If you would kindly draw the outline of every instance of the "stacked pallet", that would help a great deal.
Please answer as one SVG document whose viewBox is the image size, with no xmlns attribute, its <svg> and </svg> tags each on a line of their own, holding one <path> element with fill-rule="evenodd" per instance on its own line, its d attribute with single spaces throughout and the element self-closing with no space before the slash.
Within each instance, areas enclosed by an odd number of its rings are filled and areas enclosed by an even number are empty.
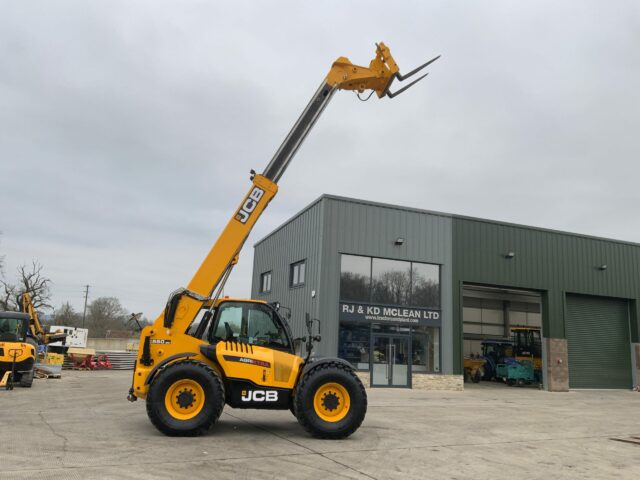
<svg viewBox="0 0 640 480">
<path fill-rule="evenodd" d="M 102 355 L 106 355 L 111 363 L 114 370 L 133 370 L 135 365 L 137 354 L 136 352 L 118 351 L 97 351 L 96 354 L 97 356 Z"/>
<path fill-rule="evenodd" d="M 93 357 L 93 362 L 97 363 L 99 357 L 106 354 L 112 366 L 111 369 L 116 370 L 133 370 L 137 356 L 137 352 L 119 351 L 108 351 L 98 350 Z M 63 365 L 63 369 L 72 369 L 73 363 L 67 354 L 65 356 Z"/>
</svg>

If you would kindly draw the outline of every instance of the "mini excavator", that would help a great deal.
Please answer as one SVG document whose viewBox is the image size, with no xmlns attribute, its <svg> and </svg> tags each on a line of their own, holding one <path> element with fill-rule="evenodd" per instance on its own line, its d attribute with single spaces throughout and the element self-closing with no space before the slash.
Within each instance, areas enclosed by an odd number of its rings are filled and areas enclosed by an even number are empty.
<svg viewBox="0 0 640 480">
<path fill-rule="evenodd" d="M 29 335 L 29 315 L 19 312 L 9 312 L 0 312 L 0 388 L 13 389 L 14 384 L 19 383 L 20 386 L 29 388 L 33 385 L 35 363 L 37 350 L 37 343 Z"/>
<path fill-rule="evenodd" d="M 352 90 L 359 95 L 369 91 L 380 97 L 394 98 L 425 77 L 425 73 L 393 93 L 390 88 L 394 80 L 406 81 L 435 61 L 439 55 L 403 76 L 385 43 L 376 44 L 376 56 L 367 67 L 355 65 L 344 57 L 338 58 L 263 173 L 251 172 L 252 185 L 223 231 L 187 286 L 171 293 L 164 310 L 154 323 L 141 331 L 138 353 L 128 400 L 145 399 L 147 413 L 153 425 L 164 434 L 175 436 L 195 436 L 206 432 L 219 418 L 225 404 L 235 408 L 291 410 L 301 425 L 314 437 L 333 439 L 345 438 L 357 430 L 365 418 L 367 406 L 366 392 L 352 365 L 340 358 L 317 358 L 311 356 L 313 341 L 319 341 L 319 335 L 312 335 L 312 321 L 307 318 L 307 352 L 305 357 L 298 355 L 296 346 L 302 339 L 293 339 L 289 326 L 278 305 L 262 301 L 221 297 L 223 287 L 252 228 L 278 190 L 277 184 L 293 157 L 327 105 L 338 90 Z"/>
<path fill-rule="evenodd" d="M 31 296 L 28 292 L 24 292 L 20 298 L 19 305 L 22 312 L 29 315 L 29 332 L 31 337 L 37 340 L 39 344 L 48 345 L 53 342 L 64 340 L 67 336 L 67 333 L 59 332 L 46 333 L 39 320 L 39 316 L 32 302 Z"/>
</svg>

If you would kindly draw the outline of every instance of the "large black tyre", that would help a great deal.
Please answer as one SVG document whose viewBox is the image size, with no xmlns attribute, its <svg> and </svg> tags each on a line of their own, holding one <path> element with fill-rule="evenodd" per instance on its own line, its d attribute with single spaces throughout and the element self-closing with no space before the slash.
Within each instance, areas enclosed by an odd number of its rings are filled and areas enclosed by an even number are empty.
<svg viewBox="0 0 640 480">
<path fill-rule="evenodd" d="M 34 378 L 34 369 L 33 369 L 28 372 L 22 373 L 20 377 L 19 383 L 21 387 L 29 388 L 32 387 L 33 382 Z"/>
<path fill-rule="evenodd" d="M 37 359 L 38 345 L 36 341 L 31 338 L 27 338 L 25 342 L 34 348 L 34 362 L 32 367 L 30 371 L 25 373 L 21 374 L 19 383 L 21 387 L 29 388 L 32 387 L 35 371 L 35 363 Z"/>
<path fill-rule="evenodd" d="M 306 372 L 296 388 L 294 411 L 298 421 L 304 429 L 316 438 L 333 439 L 346 438 L 357 430 L 364 419 L 367 408 L 367 396 L 363 385 L 352 369 L 342 363 L 334 362 L 323 362 Z"/>
<path fill-rule="evenodd" d="M 208 431 L 221 415 L 225 401 L 224 385 L 216 372 L 206 365 L 196 361 L 188 360 L 173 363 L 160 370 L 154 378 L 150 386 L 146 401 L 147 413 L 153 425 L 164 434 L 172 436 L 198 436 Z"/>
</svg>

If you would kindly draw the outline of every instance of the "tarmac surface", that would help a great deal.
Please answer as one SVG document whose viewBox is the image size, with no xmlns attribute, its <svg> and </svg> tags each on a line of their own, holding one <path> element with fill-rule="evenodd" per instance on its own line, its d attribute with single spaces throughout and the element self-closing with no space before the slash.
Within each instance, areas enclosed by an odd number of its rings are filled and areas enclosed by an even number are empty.
<svg viewBox="0 0 640 480">
<path fill-rule="evenodd" d="M 628 391 L 578 391 L 558 393 L 489 384 L 470 385 L 464 392 L 431 392 L 402 389 L 368 389 L 369 409 L 362 427 L 350 438 L 340 441 L 317 440 L 308 436 L 288 411 L 225 410 L 220 420 L 206 436 L 195 438 L 170 438 L 158 433 L 147 419 L 144 402 L 128 403 L 125 398 L 132 372 L 114 371 L 76 372 L 64 371 L 62 379 L 36 380 L 32 389 L 0 390 L 0 479 L 9 479 L 267 479 L 475 479 L 607 479 L 638 478 L 640 474 L 640 393 Z"/>
</svg>

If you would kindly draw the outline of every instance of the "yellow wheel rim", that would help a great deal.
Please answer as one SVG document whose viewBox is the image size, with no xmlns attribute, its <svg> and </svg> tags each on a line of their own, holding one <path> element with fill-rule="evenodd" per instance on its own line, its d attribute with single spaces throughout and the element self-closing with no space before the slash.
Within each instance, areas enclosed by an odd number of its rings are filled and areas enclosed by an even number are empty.
<svg viewBox="0 0 640 480">
<path fill-rule="evenodd" d="M 204 406 L 205 400 L 204 390 L 196 380 L 186 379 L 182 379 L 173 383 L 166 392 L 165 399 L 165 406 L 169 414 L 173 417 L 180 420 L 188 420 L 198 415 Z"/>
<path fill-rule="evenodd" d="M 326 383 L 319 387 L 314 396 L 314 412 L 323 420 L 329 422 L 337 422 L 343 419 L 349 411 L 350 407 L 350 396 L 346 389 L 341 385 L 337 383 Z"/>
</svg>

